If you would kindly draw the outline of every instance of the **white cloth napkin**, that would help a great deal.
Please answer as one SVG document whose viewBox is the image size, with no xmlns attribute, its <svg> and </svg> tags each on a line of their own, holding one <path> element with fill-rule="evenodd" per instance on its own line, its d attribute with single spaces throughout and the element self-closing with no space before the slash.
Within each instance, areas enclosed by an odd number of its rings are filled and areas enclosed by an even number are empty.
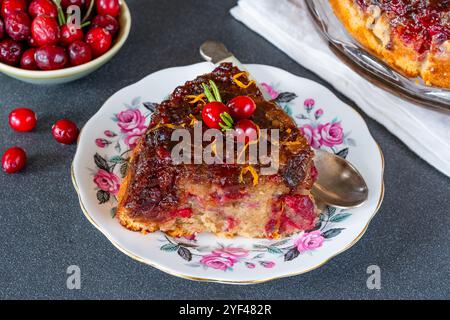
<svg viewBox="0 0 450 320">
<path fill-rule="evenodd" d="M 240 0 L 237 6 L 231 9 L 232 16 L 264 37 L 300 64 L 314 72 L 334 86 L 338 90 L 350 98 L 367 114 L 382 124 L 391 132 L 404 142 L 408 147 L 433 166 L 450 177 L 450 115 L 419 107 L 403 100 L 371 84 L 349 68 L 334 55 L 316 30 L 306 10 L 303 0 Z"/>
</svg>

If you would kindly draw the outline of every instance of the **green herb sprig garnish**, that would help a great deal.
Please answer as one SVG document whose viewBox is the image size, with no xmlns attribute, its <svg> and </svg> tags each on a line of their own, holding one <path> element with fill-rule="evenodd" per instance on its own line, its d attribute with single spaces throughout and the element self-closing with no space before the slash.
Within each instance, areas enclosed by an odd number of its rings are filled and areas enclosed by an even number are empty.
<svg viewBox="0 0 450 320">
<path fill-rule="evenodd" d="M 205 95 L 207 98 L 209 102 L 216 102 L 214 101 L 222 102 L 220 92 L 217 86 L 213 80 L 210 80 L 209 83 L 209 87 L 207 84 L 203 83 L 202 82 L 202 86 L 204 90 Z M 212 94 L 211 92 L 212 89 Z"/>
<path fill-rule="evenodd" d="M 222 131 L 225 131 L 233 128 L 234 122 L 234 121 L 231 116 L 227 112 L 223 112 L 220 116 L 220 117 L 224 123 L 219 123 L 219 124 L 222 129 Z"/>
</svg>

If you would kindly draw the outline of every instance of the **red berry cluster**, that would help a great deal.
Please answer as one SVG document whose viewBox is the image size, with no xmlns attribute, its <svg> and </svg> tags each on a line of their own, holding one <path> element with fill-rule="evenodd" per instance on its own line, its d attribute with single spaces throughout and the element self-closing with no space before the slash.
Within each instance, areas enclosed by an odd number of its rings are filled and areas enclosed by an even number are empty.
<svg viewBox="0 0 450 320">
<path fill-rule="evenodd" d="M 238 96 L 229 101 L 225 106 L 221 99 L 219 89 L 213 81 L 210 81 L 210 86 L 203 84 L 204 91 L 206 96 L 209 101 L 202 109 L 202 117 L 203 121 L 208 127 L 216 129 L 228 130 L 234 128 L 237 141 L 245 143 L 257 140 L 258 132 L 257 126 L 253 121 L 249 119 L 253 114 L 255 112 L 256 106 L 255 102 L 249 96 Z"/>
<path fill-rule="evenodd" d="M 0 62 L 30 70 L 54 70 L 84 64 L 101 55 L 109 50 L 113 40 L 119 29 L 119 23 L 117 18 L 120 14 L 120 5 L 119 0 L 61 0 L 61 2 L 50 0 L 0 0 Z M 68 7 L 74 5 L 79 7 L 82 15 L 92 19 L 77 26 L 68 23 L 65 13 Z"/>
<path fill-rule="evenodd" d="M 19 132 L 27 132 L 33 130 L 37 123 L 37 117 L 34 111 L 28 108 L 19 108 L 13 110 L 9 115 L 9 124 L 12 129 Z M 16 146 L 6 150 L 2 157 L 2 168 L 5 173 L 15 173 L 21 171 L 25 166 L 27 159 L 26 152 L 21 148 Z M 67 119 L 63 119 L 56 122 L 52 127 L 52 134 L 55 140 L 63 144 L 71 144 L 78 138 L 79 130 L 75 123 Z"/>
</svg>

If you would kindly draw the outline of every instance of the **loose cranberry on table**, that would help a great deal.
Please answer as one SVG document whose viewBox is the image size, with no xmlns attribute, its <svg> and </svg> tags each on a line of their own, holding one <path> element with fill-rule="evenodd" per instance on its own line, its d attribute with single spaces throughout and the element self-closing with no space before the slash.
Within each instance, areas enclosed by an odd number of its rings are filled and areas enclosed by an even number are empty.
<svg viewBox="0 0 450 320">
<path fill-rule="evenodd" d="M 27 1 L 25 0 L 3 0 L 1 7 L 1 15 L 5 18 L 12 13 L 21 11 L 26 12 L 27 8 Z"/>
<path fill-rule="evenodd" d="M 38 68 L 35 60 L 35 56 L 36 48 L 28 48 L 23 54 L 20 61 L 20 67 L 27 70 L 37 70 L 40 68 Z"/>
<path fill-rule="evenodd" d="M 109 50 L 111 46 L 112 42 L 112 37 L 110 33 L 103 28 L 97 27 L 90 30 L 86 35 L 85 42 L 91 46 L 92 52 L 94 57 L 100 56 Z"/>
<path fill-rule="evenodd" d="M 36 49 L 35 56 L 36 63 L 39 68 L 43 70 L 54 70 L 61 69 L 67 66 L 69 61 L 68 56 L 65 49 L 59 46 L 55 45 L 47 45 Z"/>
<path fill-rule="evenodd" d="M 83 64 L 88 62 L 92 60 L 92 51 L 90 46 L 84 42 L 82 41 L 76 41 L 70 45 L 68 49 L 70 61 L 71 65 L 75 66 Z"/>
<path fill-rule="evenodd" d="M 34 111 L 28 108 L 19 108 L 13 110 L 9 115 L 9 124 L 11 128 L 17 131 L 22 132 L 27 132 L 32 130 L 36 127 L 37 117 Z"/>
<path fill-rule="evenodd" d="M 116 35 L 119 29 L 119 24 L 117 20 L 113 17 L 108 15 L 96 15 L 93 20 L 91 24 L 92 28 L 101 27 L 105 29 L 109 32 L 110 32 L 113 37 Z"/>
<path fill-rule="evenodd" d="M 25 167 L 27 158 L 24 150 L 18 147 L 13 147 L 5 151 L 2 157 L 2 168 L 5 173 L 16 173 L 20 171 Z"/>
<path fill-rule="evenodd" d="M 258 130 L 256 124 L 252 121 L 248 119 L 243 119 L 239 121 L 238 121 L 235 126 L 235 130 L 236 138 L 238 142 L 246 143 L 257 140 Z"/>
<path fill-rule="evenodd" d="M 113 17 L 117 17 L 120 13 L 120 5 L 119 0 L 95 0 L 96 7 L 97 11 L 98 14 L 103 15 L 109 15 Z"/>
<path fill-rule="evenodd" d="M 78 28 L 74 25 L 70 25 L 66 24 L 61 27 L 61 44 L 65 46 L 69 46 L 72 43 L 78 40 L 83 40 L 84 38 L 84 34 L 81 28 Z"/>
<path fill-rule="evenodd" d="M 6 64 L 14 66 L 18 64 L 20 61 L 21 56 L 23 51 L 23 45 L 19 42 L 10 39 L 6 39 L 0 42 L 0 62 L 6 63 Z"/>
<path fill-rule="evenodd" d="M 31 22 L 29 17 L 27 13 L 23 12 L 13 12 L 5 18 L 5 28 L 6 32 L 10 37 L 12 39 L 16 41 L 20 41 L 28 39 L 31 33 L 30 29 L 31 27 Z"/>
<path fill-rule="evenodd" d="M 28 10 L 30 16 L 34 18 L 35 17 L 43 15 L 49 16 L 53 18 L 57 18 L 57 9 L 54 3 L 50 0 L 33 0 L 30 4 Z"/>
<path fill-rule="evenodd" d="M 32 35 L 35 41 L 38 46 L 42 46 L 50 44 L 55 44 L 59 41 L 60 37 L 60 30 L 59 26 L 57 22 L 54 18 L 47 16 L 38 16 L 33 20 L 31 29 Z"/>
<path fill-rule="evenodd" d="M 55 140 L 63 144 L 71 144 L 76 141 L 77 138 L 79 133 L 79 130 L 74 122 L 71 121 L 66 119 L 63 119 L 58 121 L 53 125 L 52 130 L 52 134 Z"/>
<path fill-rule="evenodd" d="M 256 105 L 254 101 L 250 97 L 246 96 L 238 96 L 234 98 L 228 103 L 228 107 L 230 108 L 230 113 L 234 119 L 246 119 L 252 116 L 256 108 Z"/>
</svg>

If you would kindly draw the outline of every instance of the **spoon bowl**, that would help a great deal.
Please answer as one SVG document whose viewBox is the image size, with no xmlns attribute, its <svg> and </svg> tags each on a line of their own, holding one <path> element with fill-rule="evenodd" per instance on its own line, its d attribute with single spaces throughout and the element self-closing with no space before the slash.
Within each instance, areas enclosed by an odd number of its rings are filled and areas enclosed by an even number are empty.
<svg viewBox="0 0 450 320">
<path fill-rule="evenodd" d="M 312 189 L 313 195 L 325 204 L 340 208 L 352 208 L 360 206 L 368 199 L 368 188 L 363 178 L 356 168 L 348 161 L 334 154 L 320 150 L 315 150 L 316 155 L 314 162 L 318 172 L 318 178 Z"/>
</svg>

